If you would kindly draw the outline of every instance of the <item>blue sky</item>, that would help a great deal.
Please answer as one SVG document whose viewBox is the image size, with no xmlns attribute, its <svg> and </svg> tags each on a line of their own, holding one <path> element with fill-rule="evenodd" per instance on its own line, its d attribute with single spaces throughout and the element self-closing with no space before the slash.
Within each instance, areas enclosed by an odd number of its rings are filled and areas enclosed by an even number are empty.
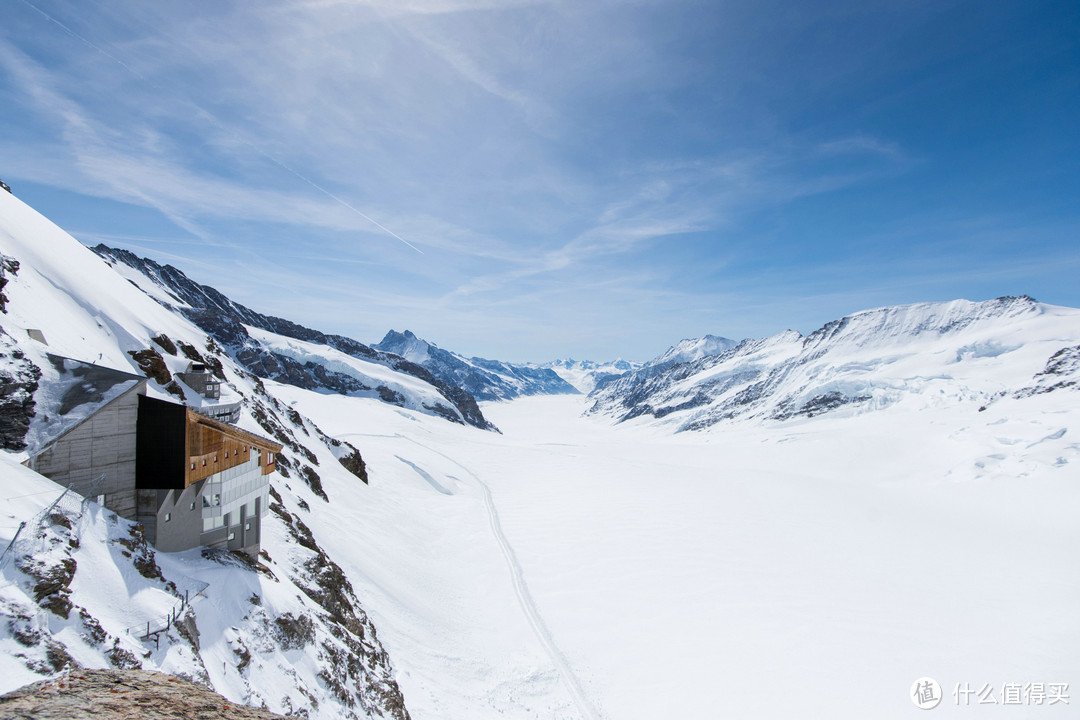
<svg viewBox="0 0 1080 720">
<path fill-rule="evenodd" d="M 407 329 L 459 353 L 511 360 L 651 358 L 684 336 L 759 337 L 790 328 L 806 332 L 847 313 L 882 305 L 1027 293 L 1045 302 L 1080 307 L 1080 4 L 1069 2 L 683 2 L 675 0 L 270 0 L 263 2 L 168 3 L 8 0 L 0 30 L 0 175 L 21 197 L 84 242 L 118 245 L 173 265 L 256 309 L 374 343 L 390 328 Z"/>
</svg>

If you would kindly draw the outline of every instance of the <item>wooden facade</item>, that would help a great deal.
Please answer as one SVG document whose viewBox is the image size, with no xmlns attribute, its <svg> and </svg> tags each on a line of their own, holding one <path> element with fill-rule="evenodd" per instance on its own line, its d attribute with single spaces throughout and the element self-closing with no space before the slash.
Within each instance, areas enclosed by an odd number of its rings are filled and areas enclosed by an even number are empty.
<svg viewBox="0 0 1080 720">
<path fill-rule="evenodd" d="M 276 454 L 282 450 L 282 446 L 259 436 L 199 414 L 188 408 L 186 418 L 186 448 L 187 464 L 185 476 L 185 488 L 200 480 L 250 461 L 254 452 L 258 455 L 262 475 L 268 475 L 276 470 Z"/>
</svg>

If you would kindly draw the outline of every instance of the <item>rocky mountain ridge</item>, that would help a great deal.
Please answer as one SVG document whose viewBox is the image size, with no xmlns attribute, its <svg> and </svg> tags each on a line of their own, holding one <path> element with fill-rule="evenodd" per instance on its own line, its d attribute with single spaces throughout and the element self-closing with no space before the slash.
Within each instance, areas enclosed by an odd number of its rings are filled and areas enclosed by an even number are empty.
<svg viewBox="0 0 1080 720">
<path fill-rule="evenodd" d="M 315 356 L 299 360 L 251 335 L 247 327 L 256 328 L 283 337 L 329 348 L 350 357 L 383 366 L 414 377 L 434 387 L 448 404 L 419 402 L 419 406 L 452 421 L 460 422 L 484 429 L 495 429 L 486 419 L 469 392 L 436 376 L 426 368 L 392 353 L 377 350 L 348 337 L 320 332 L 279 317 L 265 315 L 233 301 L 216 289 L 193 281 L 177 268 L 140 257 L 129 251 L 100 244 L 91 249 L 112 266 L 125 266 L 138 273 L 138 277 L 127 276 L 130 281 L 165 306 L 178 311 L 209 334 L 245 368 L 259 377 L 309 389 L 324 389 L 343 394 L 367 393 L 391 404 L 403 404 L 404 390 L 386 385 L 373 385 L 365 378 Z"/>
</svg>

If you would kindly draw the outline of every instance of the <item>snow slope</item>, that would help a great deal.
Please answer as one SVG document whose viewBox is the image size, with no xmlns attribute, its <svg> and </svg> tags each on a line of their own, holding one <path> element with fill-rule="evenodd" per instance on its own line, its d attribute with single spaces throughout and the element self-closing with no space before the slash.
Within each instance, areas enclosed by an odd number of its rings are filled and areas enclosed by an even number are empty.
<svg viewBox="0 0 1080 720">
<path fill-rule="evenodd" d="M 1080 599 L 1080 580 L 1068 570 L 1080 533 L 1073 516 L 1079 498 L 1076 394 L 1048 393 L 1023 399 L 1006 397 L 982 413 L 968 406 L 894 407 L 866 416 L 801 418 L 783 423 L 730 425 L 721 432 L 672 435 L 666 427 L 611 425 L 603 417 L 581 416 L 582 398 L 528 398 L 484 407 L 503 432 L 502 437 L 385 416 L 356 416 L 347 399 L 283 387 L 297 408 L 366 450 L 376 499 L 362 507 L 335 503 L 313 519 L 313 527 L 380 527 L 372 554 L 394 556 L 393 566 L 364 573 L 383 640 L 403 672 L 399 680 L 415 717 L 522 718 L 792 717 L 897 718 L 921 716 L 906 694 L 916 677 L 934 676 L 950 694 L 956 683 L 984 684 L 1077 682 L 1080 622 L 1071 610 Z M 1038 707 L 1039 717 L 1069 717 L 1071 706 Z M 349 556 L 349 536 L 329 540 L 340 557 Z M 949 694 L 938 714 L 963 715 Z"/>
<path fill-rule="evenodd" d="M 0 565 L 0 675 L 0 691 L 11 690 L 62 670 L 67 666 L 146 668 L 180 675 L 210 685 L 233 701 L 273 708 L 282 713 L 304 712 L 316 717 L 357 716 L 344 704 L 329 679 L 334 675 L 327 654 L 347 651 L 348 644 L 309 594 L 310 588 L 289 578 L 288 565 L 267 558 L 258 573 L 226 552 L 204 557 L 198 550 L 176 553 L 156 553 L 148 547 L 138 527 L 91 502 L 82 505 L 69 493 L 41 523 L 25 527 L 15 548 Z M 60 496 L 63 489 L 5 458 L 0 458 L 0 493 L 12 499 L 0 520 L 6 524 L 32 517 Z M 348 693 L 360 716 L 380 716 L 379 687 L 373 692 Z M 284 553 L 289 545 L 275 524 L 266 544 Z M 61 582 L 66 588 L 40 600 L 42 585 Z M 14 532 L 7 526 L 0 533 L 5 548 Z M 146 630 L 162 631 L 156 640 L 143 639 Z M 364 617 L 369 642 L 378 642 Z M 166 630 L 166 617 L 178 620 Z M 372 662 L 372 670 L 388 671 Z"/>
</svg>

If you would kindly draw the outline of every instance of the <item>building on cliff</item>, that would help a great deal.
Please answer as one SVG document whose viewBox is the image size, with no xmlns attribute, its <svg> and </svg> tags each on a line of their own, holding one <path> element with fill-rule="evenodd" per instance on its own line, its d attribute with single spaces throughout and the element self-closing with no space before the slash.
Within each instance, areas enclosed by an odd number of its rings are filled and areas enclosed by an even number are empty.
<svg viewBox="0 0 1080 720">
<path fill-rule="evenodd" d="M 148 539 L 161 551 L 176 551 L 201 546 L 222 548 L 257 555 L 260 548 L 262 519 L 268 510 L 269 483 L 281 445 L 182 404 L 147 396 L 147 378 L 83 362 L 48 354 L 60 378 L 41 399 L 41 422 L 26 465 L 39 473 L 82 494 L 98 495 L 99 502 L 123 517 L 143 523 Z"/>
</svg>

